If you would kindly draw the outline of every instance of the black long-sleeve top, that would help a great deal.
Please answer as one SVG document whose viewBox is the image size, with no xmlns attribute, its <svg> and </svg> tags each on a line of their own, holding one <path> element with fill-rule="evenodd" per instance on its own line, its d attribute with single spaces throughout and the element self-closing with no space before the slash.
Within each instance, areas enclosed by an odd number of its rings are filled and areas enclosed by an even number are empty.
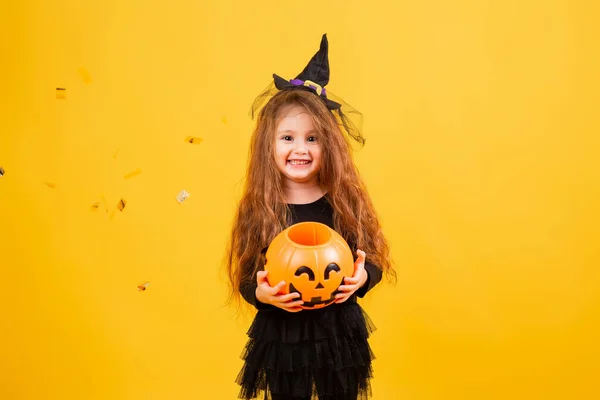
<svg viewBox="0 0 600 400">
<path fill-rule="evenodd" d="M 292 217 L 292 223 L 304 222 L 311 221 L 323 223 L 334 229 L 333 220 L 333 209 L 325 197 L 325 195 L 318 200 L 312 203 L 304 204 L 289 204 Z M 382 270 L 369 262 L 365 262 L 365 269 L 368 275 L 367 280 L 364 285 L 353 294 L 346 302 L 356 302 L 357 296 L 362 298 L 370 290 L 379 283 L 382 277 Z M 255 274 L 252 281 L 240 284 L 240 293 L 245 300 L 259 310 L 263 310 L 276 309 L 276 307 L 259 302 L 256 298 L 255 294 L 257 286 Z M 264 263 L 264 257 L 262 259 Z"/>
</svg>

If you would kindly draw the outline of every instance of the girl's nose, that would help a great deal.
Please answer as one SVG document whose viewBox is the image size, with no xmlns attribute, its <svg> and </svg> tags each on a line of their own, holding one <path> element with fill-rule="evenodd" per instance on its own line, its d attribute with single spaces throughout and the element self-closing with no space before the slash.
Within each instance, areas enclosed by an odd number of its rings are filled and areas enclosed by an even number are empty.
<svg viewBox="0 0 600 400">
<path fill-rule="evenodd" d="M 302 142 L 296 142 L 293 150 L 295 153 L 302 154 L 306 154 L 307 152 L 307 150 L 305 144 Z"/>
</svg>

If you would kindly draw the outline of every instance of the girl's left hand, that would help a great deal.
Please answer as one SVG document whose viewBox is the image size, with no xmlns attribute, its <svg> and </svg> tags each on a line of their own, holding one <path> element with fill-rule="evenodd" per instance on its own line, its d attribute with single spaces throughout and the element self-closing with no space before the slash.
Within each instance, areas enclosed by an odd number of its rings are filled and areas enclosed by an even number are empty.
<svg viewBox="0 0 600 400">
<path fill-rule="evenodd" d="M 341 292 L 335 296 L 336 300 L 335 303 L 342 303 L 346 301 L 356 291 L 363 286 L 366 282 L 368 278 L 368 274 L 365 269 L 364 266 L 366 255 L 361 249 L 357 250 L 358 257 L 354 265 L 354 274 L 352 277 L 348 277 L 344 278 L 344 285 L 339 286 L 338 290 Z"/>
</svg>

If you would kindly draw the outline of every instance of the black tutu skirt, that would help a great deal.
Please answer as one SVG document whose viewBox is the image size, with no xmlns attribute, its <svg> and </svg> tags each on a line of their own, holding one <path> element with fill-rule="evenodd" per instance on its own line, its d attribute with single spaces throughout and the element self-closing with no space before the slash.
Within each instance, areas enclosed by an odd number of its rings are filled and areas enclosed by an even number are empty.
<svg viewBox="0 0 600 400">
<path fill-rule="evenodd" d="M 371 395 L 370 380 L 372 376 L 371 362 L 374 356 L 367 340 L 375 328 L 371 321 L 359 304 L 355 302 L 347 302 L 340 304 L 334 304 L 324 308 L 293 313 L 278 309 L 258 312 L 248 332 L 249 339 L 242 355 L 244 365 L 236 380 L 241 387 L 239 399 L 256 399 L 260 396 L 265 399 L 294 399 L 345 400 L 366 399 Z"/>
</svg>

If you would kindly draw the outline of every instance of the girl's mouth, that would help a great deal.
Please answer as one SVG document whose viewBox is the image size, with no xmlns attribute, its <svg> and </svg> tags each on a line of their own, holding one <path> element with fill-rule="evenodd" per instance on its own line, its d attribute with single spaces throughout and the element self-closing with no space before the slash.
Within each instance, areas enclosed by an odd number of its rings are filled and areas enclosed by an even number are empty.
<svg viewBox="0 0 600 400">
<path fill-rule="evenodd" d="M 312 161 L 306 160 L 288 160 L 288 163 L 292 165 L 293 166 L 301 166 L 309 164 Z"/>
</svg>

